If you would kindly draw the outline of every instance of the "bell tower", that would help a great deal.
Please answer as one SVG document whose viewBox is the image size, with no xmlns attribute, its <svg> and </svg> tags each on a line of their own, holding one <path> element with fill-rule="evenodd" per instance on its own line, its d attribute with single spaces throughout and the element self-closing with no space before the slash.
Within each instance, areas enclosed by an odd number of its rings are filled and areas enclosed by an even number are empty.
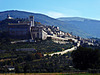
<svg viewBox="0 0 100 75">
<path fill-rule="evenodd" d="M 31 27 L 34 26 L 34 16 L 30 16 Z"/>
</svg>

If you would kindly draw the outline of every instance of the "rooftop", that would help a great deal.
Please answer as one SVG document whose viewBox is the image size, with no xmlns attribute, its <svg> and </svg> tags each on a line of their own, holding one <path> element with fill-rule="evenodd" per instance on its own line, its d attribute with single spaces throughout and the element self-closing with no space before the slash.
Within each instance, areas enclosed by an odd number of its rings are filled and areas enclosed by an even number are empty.
<svg viewBox="0 0 100 75">
<path fill-rule="evenodd" d="M 7 25 L 31 25 L 28 23 L 10 23 Z"/>
</svg>

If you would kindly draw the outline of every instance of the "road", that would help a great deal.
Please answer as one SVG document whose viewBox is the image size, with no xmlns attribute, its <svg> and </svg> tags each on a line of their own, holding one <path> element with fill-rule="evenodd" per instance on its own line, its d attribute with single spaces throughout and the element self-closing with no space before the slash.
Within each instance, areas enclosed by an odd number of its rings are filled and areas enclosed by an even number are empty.
<svg viewBox="0 0 100 75">
<path fill-rule="evenodd" d="M 77 44 L 77 46 L 75 46 L 69 49 L 59 52 L 57 52 L 49 54 L 51 56 L 53 56 L 55 54 L 61 54 L 62 55 L 66 53 L 77 49 L 77 47 L 81 46 L 80 45 L 80 41 L 78 41 Z M 44 54 L 45 57 L 47 54 Z"/>
</svg>

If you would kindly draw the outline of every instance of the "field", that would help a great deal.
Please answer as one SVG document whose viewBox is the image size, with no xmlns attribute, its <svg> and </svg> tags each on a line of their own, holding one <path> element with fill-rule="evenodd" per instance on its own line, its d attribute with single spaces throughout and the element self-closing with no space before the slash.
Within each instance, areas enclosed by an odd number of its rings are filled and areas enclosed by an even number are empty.
<svg viewBox="0 0 100 75">
<path fill-rule="evenodd" d="M 93 73 L 95 74 L 89 73 L 0 73 L 0 75 L 100 75 L 100 73 Z"/>
</svg>

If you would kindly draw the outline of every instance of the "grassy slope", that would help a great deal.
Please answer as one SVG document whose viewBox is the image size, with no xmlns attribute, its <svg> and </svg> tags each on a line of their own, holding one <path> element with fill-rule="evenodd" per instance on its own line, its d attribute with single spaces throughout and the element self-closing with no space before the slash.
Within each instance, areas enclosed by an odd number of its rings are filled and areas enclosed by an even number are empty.
<svg viewBox="0 0 100 75">
<path fill-rule="evenodd" d="M 100 75 L 100 73 L 96 73 L 92 74 L 93 73 L 1 73 L 0 75 Z"/>
</svg>

